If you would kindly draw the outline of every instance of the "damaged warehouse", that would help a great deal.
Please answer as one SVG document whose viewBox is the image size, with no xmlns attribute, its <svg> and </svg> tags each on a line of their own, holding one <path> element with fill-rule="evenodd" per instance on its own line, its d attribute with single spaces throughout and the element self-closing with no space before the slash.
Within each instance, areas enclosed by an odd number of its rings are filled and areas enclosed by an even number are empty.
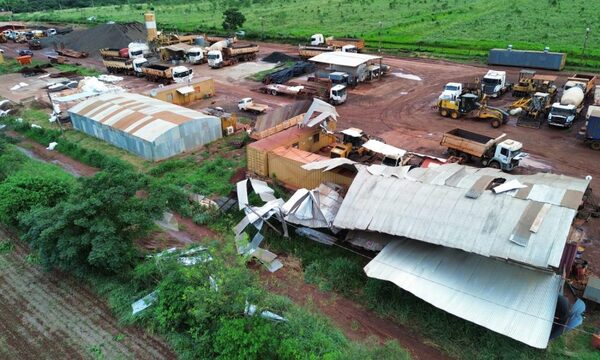
<svg viewBox="0 0 600 360">
<path fill-rule="evenodd" d="M 389 281 L 445 311 L 536 348 L 546 348 L 554 327 L 554 317 L 563 283 L 562 274 L 570 270 L 575 254 L 566 250 L 567 244 L 572 242 L 572 224 L 590 180 L 551 174 L 509 175 L 494 169 L 478 169 L 456 164 L 448 164 L 432 168 L 391 168 L 377 165 L 360 168 L 335 218 L 333 226 L 354 233 L 364 232 L 384 238 L 387 243 L 379 253 L 364 269 L 368 277 Z M 354 240 L 362 236 L 353 234 Z"/>
<path fill-rule="evenodd" d="M 138 155 L 150 161 L 156 161 L 163 160 L 181 153 L 195 150 L 202 146 L 222 137 L 221 126 L 221 120 L 217 117 L 141 95 L 128 93 L 102 95 L 80 103 L 69 110 L 70 115 L 74 128 Z"/>
</svg>

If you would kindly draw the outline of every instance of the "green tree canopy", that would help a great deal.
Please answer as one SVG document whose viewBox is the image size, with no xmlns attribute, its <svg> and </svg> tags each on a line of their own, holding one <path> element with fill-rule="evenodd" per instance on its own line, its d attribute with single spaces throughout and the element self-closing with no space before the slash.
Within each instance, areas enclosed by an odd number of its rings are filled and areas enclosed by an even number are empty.
<svg viewBox="0 0 600 360">
<path fill-rule="evenodd" d="M 234 31 L 242 26 L 246 19 L 244 15 L 236 8 L 228 8 L 223 14 L 223 23 L 222 25 L 224 30 L 229 31 Z"/>
<path fill-rule="evenodd" d="M 133 244 L 134 240 L 146 234 L 152 224 L 152 219 L 160 210 L 156 207 L 151 207 L 147 201 L 135 195 L 145 184 L 145 180 L 134 173 L 116 168 L 98 173 L 94 177 L 81 179 L 81 187 L 66 200 L 53 207 L 38 207 L 20 217 L 21 225 L 28 230 L 23 237 L 38 254 L 43 265 L 49 268 L 55 267 L 80 274 L 90 271 L 102 273 L 116 273 L 128 269 L 134 264 L 137 253 Z"/>
</svg>

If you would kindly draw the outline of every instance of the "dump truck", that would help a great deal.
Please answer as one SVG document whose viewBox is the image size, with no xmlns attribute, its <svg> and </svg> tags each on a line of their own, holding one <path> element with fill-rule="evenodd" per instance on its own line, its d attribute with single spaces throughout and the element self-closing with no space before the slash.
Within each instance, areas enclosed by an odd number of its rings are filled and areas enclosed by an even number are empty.
<svg viewBox="0 0 600 360">
<path fill-rule="evenodd" d="M 127 59 L 111 58 L 103 59 L 103 63 L 109 73 L 114 74 L 121 74 L 130 75 L 143 76 L 142 67 L 148 62 L 145 58 Z"/>
<path fill-rule="evenodd" d="M 344 103 L 347 98 L 347 86 L 339 84 L 328 88 L 315 86 L 274 84 L 270 84 L 259 88 L 261 92 L 273 95 L 289 95 L 294 96 L 319 98 L 329 102 L 334 105 L 339 105 Z"/>
<path fill-rule="evenodd" d="M 165 84 L 174 83 L 182 83 L 191 80 L 193 76 L 193 70 L 183 66 L 174 66 L 158 64 L 145 64 L 141 66 L 141 74 L 148 79 L 148 80 Z"/>
<path fill-rule="evenodd" d="M 206 60 L 203 49 L 199 47 L 193 47 L 189 49 L 188 49 L 185 54 L 186 60 L 188 63 L 193 64 L 203 64 Z"/>
<path fill-rule="evenodd" d="M 103 59 L 129 59 L 129 52 L 128 48 L 116 49 L 118 48 L 103 48 L 99 50 L 100 54 Z"/>
<path fill-rule="evenodd" d="M 497 128 L 508 122 L 509 114 L 502 109 L 487 105 L 487 99 L 485 96 L 480 99 L 478 95 L 468 93 L 464 93 L 454 100 L 446 99 L 438 100 L 437 108 L 440 115 L 444 117 L 450 117 L 453 119 L 457 119 L 462 116 L 471 115 L 476 118 L 485 120 L 490 119 L 490 124 L 493 128 Z"/>
<path fill-rule="evenodd" d="M 258 114 L 263 113 L 267 111 L 269 107 L 266 105 L 262 104 L 254 103 L 252 98 L 242 98 L 238 103 L 238 109 L 241 110 Z"/>
<path fill-rule="evenodd" d="M 468 162 L 477 158 L 482 166 L 500 169 L 504 171 L 511 171 L 519 165 L 520 160 L 528 155 L 522 152 L 522 143 L 510 139 L 504 140 L 506 134 L 494 138 L 460 129 L 457 128 L 444 134 L 441 140 L 440 144 L 448 149 L 448 155 L 459 157 L 462 161 Z"/>
<path fill-rule="evenodd" d="M 563 88 L 566 91 L 573 87 L 580 87 L 583 91 L 585 97 L 590 96 L 592 94 L 596 84 L 597 79 L 595 75 L 575 74 L 568 78 Z"/>
<path fill-rule="evenodd" d="M 564 91 L 559 102 L 553 104 L 548 115 L 547 122 L 551 126 L 570 128 L 576 120 L 579 117 L 584 106 L 585 94 L 583 88 L 579 86 L 572 86 Z"/>
<path fill-rule="evenodd" d="M 323 45 L 299 45 L 298 49 L 298 53 L 300 57 L 306 59 L 311 58 L 320 54 L 327 52 L 331 52 L 335 51 L 335 48 L 331 46 Z"/>
<path fill-rule="evenodd" d="M 255 59 L 259 50 L 259 46 L 254 44 L 236 44 L 228 42 L 228 45 L 218 50 L 214 49 L 208 51 L 208 63 L 211 68 L 220 68 L 224 66 L 230 66 L 242 61 L 249 61 Z"/>
<path fill-rule="evenodd" d="M 325 40 L 325 44 L 333 47 L 337 49 L 342 49 L 342 48 L 346 49 L 346 52 L 359 52 L 363 50 L 365 46 L 364 40 L 359 38 L 341 38 L 327 37 Z"/>
<path fill-rule="evenodd" d="M 600 106 L 591 105 L 593 106 L 589 106 L 586 118 L 586 125 L 580 130 L 579 137 L 583 138 L 584 143 L 590 146 L 594 150 L 600 151 Z"/>
</svg>

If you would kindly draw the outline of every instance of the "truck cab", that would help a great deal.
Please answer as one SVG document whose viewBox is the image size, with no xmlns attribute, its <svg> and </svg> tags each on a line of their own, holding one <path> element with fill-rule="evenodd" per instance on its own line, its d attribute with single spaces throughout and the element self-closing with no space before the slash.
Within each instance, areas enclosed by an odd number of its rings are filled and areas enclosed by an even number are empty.
<svg viewBox="0 0 600 360">
<path fill-rule="evenodd" d="M 349 76 L 347 73 L 343 72 L 334 72 L 329 74 L 329 78 L 333 84 L 348 84 Z"/>
<path fill-rule="evenodd" d="M 219 50 L 209 50 L 207 56 L 208 65 L 212 68 L 219 68 L 223 66 L 223 56 L 221 51 Z"/>
<path fill-rule="evenodd" d="M 342 52 L 353 53 L 358 53 L 358 48 L 354 45 L 343 45 L 341 49 Z"/>
<path fill-rule="evenodd" d="M 506 71 L 499 71 L 489 70 L 487 74 L 483 78 L 481 84 L 481 89 L 483 93 L 489 97 L 495 98 L 501 96 L 505 91 L 507 87 L 506 80 Z"/>
<path fill-rule="evenodd" d="M 194 64 L 199 64 L 203 63 L 204 59 L 204 54 L 203 50 L 199 47 L 191 47 L 186 53 L 186 58 L 189 63 Z"/>
<path fill-rule="evenodd" d="M 600 106 L 589 106 L 588 111 L 586 118 L 586 125 L 581 130 L 580 134 L 583 138 L 584 143 L 590 146 L 591 149 L 598 151 L 600 151 Z"/>
<path fill-rule="evenodd" d="M 310 39 L 310 45 L 316 46 L 321 45 L 325 43 L 325 39 L 323 34 L 313 34 Z"/>
<path fill-rule="evenodd" d="M 550 111 L 548 115 L 548 124 L 551 125 L 561 127 L 571 127 L 577 116 L 577 107 L 571 104 L 563 105 L 559 102 L 553 104 Z"/>
<path fill-rule="evenodd" d="M 495 150 L 493 158 L 489 161 L 490 167 L 496 167 L 493 165 L 495 161 L 498 165 L 499 163 L 499 168 L 504 171 L 511 171 L 518 166 L 520 161 L 528 155 L 522 152 L 522 143 L 514 140 L 510 140 L 505 140 L 497 144 Z"/>
<path fill-rule="evenodd" d="M 188 68 L 184 66 L 177 66 L 173 68 L 172 73 L 173 79 L 175 83 L 182 83 L 190 81 L 193 77 L 193 70 Z"/>
<path fill-rule="evenodd" d="M 56 29 L 52 28 L 46 30 L 46 36 L 50 37 L 53 36 L 57 35 L 57 33 Z"/>
<path fill-rule="evenodd" d="M 442 100 L 455 100 L 459 98 L 463 91 L 463 87 L 461 83 L 450 82 L 445 85 L 442 92 L 437 99 Z"/>
<path fill-rule="evenodd" d="M 136 58 L 132 60 L 132 64 L 134 73 L 138 76 L 141 76 L 142 74 L 142 67 L 149 62 L 148 61 L 146 58 L 140 57 L 142 58 Z"/>
<path fill-rule="evenodd" d="M 144 44 L 133 43 L 128 45 L 128 54 L 130 59 L 143 58 L 149 51 L 149 50 L 148 46 Z"/>
<path fill-rule="evenodd" d="M 347 87 L 344 85 L 339 84 L 332 87 L 331 88 L 329 94 L 330 103 L 334 105 L 339 105 L 344 103 L 347 99 Z"/>
</svg>

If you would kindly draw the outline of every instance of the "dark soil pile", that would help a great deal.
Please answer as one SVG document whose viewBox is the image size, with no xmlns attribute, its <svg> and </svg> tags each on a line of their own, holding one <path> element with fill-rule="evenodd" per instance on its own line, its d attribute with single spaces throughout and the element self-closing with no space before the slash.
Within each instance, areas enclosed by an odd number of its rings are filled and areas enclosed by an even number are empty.
<svg viewBox="0 0 600 360">
<path fill-rule="evenodd" d="M 43 48 L 52 48 L 55 42 L 59 47 L 62 42 L 68 48 L 89 53 L 91 57 L 99 57 L 99 49 L 104 48 L 122 48 L 127 47 L 129 43 L 136 41 L 146 41 L 146 30 L 143 24 L 136 22 L 124 24 L 103 24 L 89 29 L 73 31 L 68 34 L 45 38 L 41 40 Z"/>
<path fill-rule="evenodd" d="M 272 53 L 262 59 L 262 61 L 273 63 L 293 62 L 298 61 L 301 59 L 298 57 L 291 56 L 281 52 L 272 52 Z"/>
</svg>

